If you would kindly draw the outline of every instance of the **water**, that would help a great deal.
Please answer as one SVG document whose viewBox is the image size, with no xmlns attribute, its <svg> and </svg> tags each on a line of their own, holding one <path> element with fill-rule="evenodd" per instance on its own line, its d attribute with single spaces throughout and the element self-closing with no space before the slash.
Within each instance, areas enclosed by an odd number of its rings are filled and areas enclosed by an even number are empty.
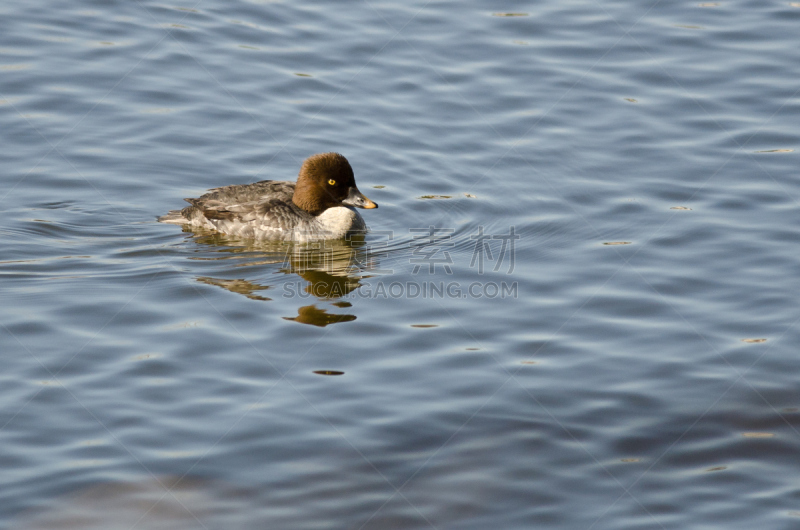
<svg viewBox="0 0 800 530">
<path fill-rule="evenodd" d="M 0 108 L 3 156 L 0 339 L 0 526 L 18 528 L 623 528 L 786 528 L 799 517 L 800 399 L 797 395 L 799 182 L 797 178 L 800 54 L 796 39 L 800 5 L 787 2 L 370 2 L 192 1 L 184 3 L 35 1 L 0 6 Z M 155 218 L 209 188 L 270 178 L 293 179 L 306 155 L 337 150 L 349 158 L 361 190 L 381 207 L 362 213 L 373 231 L 362 241 L 303 247 L 257 245 L 156 223 Z M 474 235 L 510 236 L 520 236 L 501 254 L 502 239 L 489 239 L 481 274 Z M 433 225 L 442 239 L 422 238 Z"/>
</svg>

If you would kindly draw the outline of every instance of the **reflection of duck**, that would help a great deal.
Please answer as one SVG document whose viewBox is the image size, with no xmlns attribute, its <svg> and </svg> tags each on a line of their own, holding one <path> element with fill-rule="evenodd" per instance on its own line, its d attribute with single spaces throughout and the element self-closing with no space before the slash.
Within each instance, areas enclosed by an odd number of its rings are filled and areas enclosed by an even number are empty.
<svg viewBox="0 0 800 530">
<path fill-rule="evenodd" d="M 303 279 L 309 282 L 309 285 L 305 287 L 304 291 L 309 294 L 318 298 L 333 300 L 347 295 L 362 285 L 358 279 L 345 276 L 334 275 L 323 271 L 306 270 L 298 273 Z"/>
<path fill-rule="evenodd" d="M 255 292 L 269 289 L 269 286 L 262 286 L 244 279 L 220 279 L 208 277 L 197 277 L 198 281 L 206 284 L 219 286 L 232 292 L 241 294 L 253 300 L 269 301 L 272 299 L 254 294 Z"/>
<path fill-rule="evenodd" d="M 242 239 L 203 229 L 185 230 L 191 232 L 196 243 L 215 248 L 214 255 L 192 256 L 187 259 L 205 261 L 234 261 L 233 267 L 248 267 L 262 265 L 282 265 L 281 272 L 288 273 L 299 273 L 309 270 L 320 270 L 338 276 L 347 276 L 358 275 L 378 266 L 376 257 L 370 254 L 370 248 L 365 241 L 363 234 L 354 234 L 346 239 L 312 241 L 303 243 L 263 240 Z"/>
<path fill-rule="evenodd" d="M 350 303 L 341 299 L 361 286 L 360 279 L 366 270 L 376 265 L 376 260 L 370 256 L 363 235 L 343 240 L 332 240 L 302 243 L 267 241 L 244 241 L 215 232 L 211 234 L 195 234 L 196 241 L 218 248 L 223 255 L 216 257 L 194 257 L 190 259 L 235 261 L 234 267 L 239 271 L 253 271 L 252 267 L 267 265 L 272 279 L 275 271 L 279 271 L 290 276 L 296 275 L 309 283 L 305 285 L 291 281 L 284 283 L 280 298 L 300 298 L 307 303 L 309 298 L 327 301 L 333 306 L 340 308 L 352 307 Z M 267 284 L 253 279 L 239 278 L 233 279 L 198 276 L 197 281 L 243 295 L 251 300 L 268 301 L 273 299 L 262 295 L 276 286 L 274 280 Z M 328 313 L 326 309 L 311 305 L 298 308 L 298 316 L 284 318 L 295 322 L 323 327 L 331 324 L 353 321 L 357 316 L 349 314 Z"/>
<path fill-rule="evenodd" d="M 301 323 L 308 324 L 320 327 L 324 327 L 330 324 L 353 321 L 356 320 L 356 316 L 347 314 L 336 314 L 328 313 L 323 309 L 317 308 L 315 304 L 298 308 L 298 317 L 283 317 L 284 319 Z"/>
<path fill-rule="evenodd" d="M 189 258 L 206 261 L 225 260 L 236 260 L 232 265 L 238 269 L 266 265 L 278 266 L 278 270 L 270 266 L 273 271 L 277 270 L 288 275 L 296 274 L 311 284 L 303 292 L 322 298 L 337 298 L 348 294 L 360 286 L 360 278 L 369 267 L 376 266 L 376 261 L 370 257 L 365 243 L 361 237 L 355 237 L 350 240 L 333 240 L 316 243 L 252 242 L 245 246 L 232 246 L 239 242 L 218 233 L 210 236 L 203 236 L 197 240 L 220 247 L 221 256 L 209 257 L 195 257 Z M 256 281 L 244 278 L 229 279 L 199 276 L 197 280 L 203 283 L 222 287 L 232 292 L 243 294 L 249 298 L 261 300 L 270 300 L 253 293 L 271 288 L 275 285 L 264 285 Z"/>
<path fill-rule="evenodd" d="M 371 257 L 367 246 L 362 235 L 355 235 L 347 240 L 331 240 L 314 243 L 294 244 L 291 250 L 285 252 L 284 272 L 296 273 L 301 274 L 307 271 L 321 271 L 331 275 L 344 277 L 359 274 L 375 264 L 375 259 Z"/>
<path fill-rule="evenodd" d="M 299 295 L 306 298 L 310 295 L 320 299 L 335 300 L 345 296 L 361 286 L 359 279 L 344 276 L 334 275 L 321 271 L 305 270 L 297 274 L 310 283 L 300 291 L 296 291 L 291 283 L 284 286 L 283 297 L 293 297 Z M 235 293 L 241 294 L 253 300 L 270 301 L 270 298 L 254 294 L 260 291 L 270 290 L 270 286 L 262 285 L 258 283 L 244 279 L 228 279 L 208 277 L 197 277 L 197 281 L 210 285 L 214 285 Z M 307 294 L 301 295 L 301 291 Z"/>
<path fill-rule="evenodd" d="M 349 293 L 360 285 L 357 280 L 340 277 L 317 271 L 308 271 L 300 274 L 305 280 L 309 281 L 309 285 L 305 287 L 306 297 L 312 295 L 318 298 L 330 300 L 335 300 Z M 357 319 L 355 315 L 347 314 L 329 313 L 324 309 L 319 308 L 315 305 L 299 307 L 297 317 L 282 317 L 286 320 L 322 327 L 332 324 L 352 321 Z M 252 300 L 269 301 L 272 299 L 255 294 L 256 292 L 269 289 L 269 287 L 242 279 L 230 280 L 206 277 L 198 277 L 197 280 L 205 284 L 218 286 L 235 293 L 241 294 Z M 337 307 L 344 308 L 351 307 L 351 303 L 339 301 L 331 304 Z M 291 290 L 291 296 L 301 294 Z"/>
<path fill-rule="evenodd" d="M 161 222 L 213 229 L 234 236 L 266 240 L 305 241 L 320 239 L 339 239 L 354 231 L 365 231 L 365 221 L 353 207 L 372 209 L 378 206 L 362 194 L 356 186 L 352 169 L 345 157 L 336 153 L 315 154 L 305 160 L 300 170 L 297 182 L 265 180 L 251 184 L 227 186 L 213 189 L 199 198 L 185 199 L 192 205 L 181 210 L 174 210 L 157 219 Z"/>
</svg>

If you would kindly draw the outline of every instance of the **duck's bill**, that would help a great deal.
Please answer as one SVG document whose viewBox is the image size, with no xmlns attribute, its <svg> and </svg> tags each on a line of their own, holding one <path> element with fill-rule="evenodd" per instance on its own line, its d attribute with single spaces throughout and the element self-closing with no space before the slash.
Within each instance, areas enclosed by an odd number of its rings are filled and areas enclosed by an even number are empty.
<svg viewBox="0 0 800 530">
<path fill-rule="evenodd" d="M 369 209 L 378 208 L 377 204 L 366 197 L 355 187 L 350 187 L 348 195 L 342 202 L 343 204 L 360 208 Z"/>
</svg>

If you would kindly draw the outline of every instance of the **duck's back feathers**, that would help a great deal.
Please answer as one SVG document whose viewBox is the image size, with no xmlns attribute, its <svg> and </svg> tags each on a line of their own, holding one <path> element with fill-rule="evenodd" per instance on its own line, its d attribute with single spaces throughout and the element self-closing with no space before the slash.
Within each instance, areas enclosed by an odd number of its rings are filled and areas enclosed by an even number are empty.
<svg viewBox="0 0 800 530">
<path fill-rule="evenodd" d="M 291 203 L 295 189 L 296 183 L 288 181 L 281 181 L 265 180 L 250 184 L 242 185 L 233 185 L 210 189 L 210 190 L 198 199 L 184 199 L 189 202 L 200 200 L 215 200 L 227 203 L 234 203 L 256 201 L 265 198 L 276 199 Z"/>
<path fill-rule="evenodd" d="M 265 180 L 250 184 L 225 186 L 211 189 L 198 198 L 185 198 L 192 205 L 181 210 L 173 210 L 158 218 L 159 222 L 178 224 L 188 224 L 196 226 L 205 226 L 205 219 L 234 219 L 230 214 L 235 211 L 241 214 L 249 208 L 253 208 L 255 203 L 276 201 L 291 203 L 295 188 L 295 183 L 288 181 L 279 181 Z M 217 228 L 212 226 L 206 226 L 210 228 Z M 247 206 L 250 202 L 254 205 Z"/>
</svg>

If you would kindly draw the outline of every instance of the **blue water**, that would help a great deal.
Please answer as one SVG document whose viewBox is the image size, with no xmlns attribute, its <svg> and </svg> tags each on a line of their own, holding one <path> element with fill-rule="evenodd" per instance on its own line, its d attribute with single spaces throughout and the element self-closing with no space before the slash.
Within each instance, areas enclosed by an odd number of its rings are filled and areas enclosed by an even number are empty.
<svg viewBox="0 0 800 530">
<path fill-rule="evenodd" d="M 800 518 L 800 397 L 797 393 L 800 273 L 800 180 L 796 169 L 800 140 L 800 3 L 742 1 L 698 2 L 321 2 L 191 0 L 185 3 L 44 0 L 0 4 L 0 104 L 2 168 L 0 239 L 0 528 L 583 528 L 587 529 L 788 528 Z M 156 223 L 156 217 L 213 187 L 269 179 L 294 179 L 305 156 L 340 151 L 352 164 L 360 190 L 381 206 L 362 213 L 372 231 L 361 241 L 305 245 L 262 245 Z"/>
</svg>

